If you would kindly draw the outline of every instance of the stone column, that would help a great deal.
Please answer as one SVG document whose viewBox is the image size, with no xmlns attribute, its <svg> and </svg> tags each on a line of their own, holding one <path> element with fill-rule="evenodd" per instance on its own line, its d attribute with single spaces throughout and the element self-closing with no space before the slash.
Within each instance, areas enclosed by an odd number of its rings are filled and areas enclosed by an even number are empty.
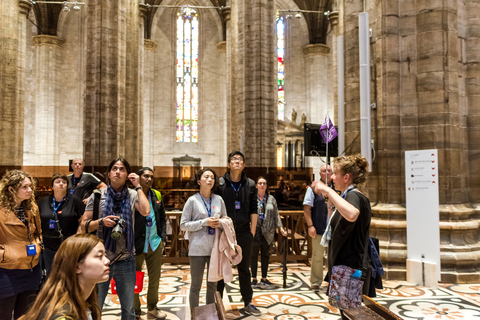
<svg viewBox="0 0 480 320">
<path fill-rule="evenodd" d="M 35 71 L 37 87 L 37 92 L 35 104 L 35 147 L 33 159 L 33 165 L 45 165 L 49 166 L 58 165 L 58 157 L 60 156 L 57 135 L 62 134 L 58 131 L 57 110 L 56 104 L 57 68 L 59 64 L 57 60 L 57 51 L 63 48 L 65 41 L 59 37 L 47 35 L 34 36 L 35 54 L 36 58 Z"/>
<path fill-rule="evenodd" d="M 21 166 L 23 162 L 23 125 L 24 112 L 23 108 L 19 105 L 19 76 L 18 72 L 19 62 L 22 58 L 19 57 L 19 40 L 25 38 L 19 35 L 19 31 L 22 29 L 19 25 L 19 19 L 26 17 L 18 13 L 25 10 L 22 3 L 19 9 L 19 0 L 6 0 L 0 2 L 0 109 L 0 150 L 9 150 L 0 154 L 0 174 L 3 174 L 7 170 L 12 168 Z"/>
<path fill-rule="evenodd" d="M 232 13 L 237 12 L 238 41 L 234 44 L 239 56 L 226 58 L 237 65 L 237 71 L 235 75 L 235 81 L 238 85 L 236 93 L 232 93 L 232 111 L 237 113 L 239 121 L 236 137 L 247 158 L 247 167 L 276 167 L 276 152 L 275 139 L 277 126 L 276 81 L 276 46 L 275 15 L 276 1 L 266 0 L 246 0 L 244 1 L 233 1 Z M 235 102 L 238 101 L 238 108 Z"/>
<path fill-rule="evenodd" d="M 153 120 L 155 117 L 155 111 L 154 106 L 156 94 L 155 67 L 155 52 L 158 45 L 153 40 L 145 39 L 144 42 L 144 48 L 143 81 L 142 85 L 143 95 L 143 161 L 144 165 L 149 166 L 153 169 L 154 163 L 154 157 L 153 153 L 154 147 L 154 140 L 153 131 L 154 125 Z"/>
<path fill-rule="evenodd" d="M 88 35 L 86 43 L 86 77 L 84 129 L 84 158 L 87 165 L 92 166 L 106 166 L 113 159 L 120 155 L 125 157 L 126 151 L 126 140 L 127 132 L 125 123 L 126 115 L 126 53 L 126 8 L 127 0 L 110 1 L 106 0 L 91 0 L 86 3 L 86 20 L 85 27 Z"/>
</svg>

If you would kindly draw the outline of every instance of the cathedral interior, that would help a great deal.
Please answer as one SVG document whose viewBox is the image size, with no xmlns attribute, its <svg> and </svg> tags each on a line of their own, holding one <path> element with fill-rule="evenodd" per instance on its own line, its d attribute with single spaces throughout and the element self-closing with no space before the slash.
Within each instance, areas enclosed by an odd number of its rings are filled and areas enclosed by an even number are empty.
<svg viewBox="0 0 480 320">
<path fill-rule="evenodd" d="M 263 174 L 274 187 L 282 180 L 300 188 L 316 177 L 325 158 L 305 153 L 304 123 L 321 124 L 328 115 L 334 124 L 343 126 L 341 154 L 361 153 L 361 84 L 359 32 L 359 13 L 368 12 L 369 79 L 372 159 L 367 191 L 373 210 L 371 236 L 380 239 L 381 256 L 387 279 L 406 280 L 407 251 L 405 171 L 405 151 L 436 149 L 438 153 L 441 280 L 450 283 L 480 283 L 480 3 L 469 0 L 153 0 L 107 0 L 57 1 L 2 0 L 0 6 L 0 172 L 20 167 L 38 179 L 38 188 L 48 188 L 50 177 L 57 172 L 68 173 L 71 159 L 82 157 L 88 172 L 104 172 L 109 162 L 119 156 L 125 157 L 135 169 L 146 165 L 155 169 L 156 187 L 161 190 L 183 188 L 196 169 L 207 165 L 223 175 L 229 151 L 240 150 L 246 155 L 246 174 L 253 178 Z"/>
</svg>

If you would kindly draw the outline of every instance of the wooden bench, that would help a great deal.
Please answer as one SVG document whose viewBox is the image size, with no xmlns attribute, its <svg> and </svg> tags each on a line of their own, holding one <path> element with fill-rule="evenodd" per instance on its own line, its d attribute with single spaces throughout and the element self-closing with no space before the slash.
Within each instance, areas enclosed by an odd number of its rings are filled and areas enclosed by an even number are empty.
<svg viewBox="0 0 480 320">
<path fill-rule="evenodd" d="M 195 307 L 193 311 L 193 320 L 226 320 L 226 314 L 222 298 L 219 291 L 215 291 L 215 303 Z"/>
<path fill-rule="evenodd" d="M 352 309 L 347 309 L 343 311 L 346 317 L 351 320 L 402 320 L 402 318 L 398 316 L 366 295 L 363 295 L 363 299 L 364 305 L 358 308 Z"/>
</svg>

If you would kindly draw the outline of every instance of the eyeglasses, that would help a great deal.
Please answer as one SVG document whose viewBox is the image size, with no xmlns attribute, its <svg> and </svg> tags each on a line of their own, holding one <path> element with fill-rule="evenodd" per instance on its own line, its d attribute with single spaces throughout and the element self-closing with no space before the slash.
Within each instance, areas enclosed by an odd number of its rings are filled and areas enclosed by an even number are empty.
<svg viewBox="0 0 480 320">
<path fill-rule="evenodd" d="M 230 161 L 233 162 L 237 161 L 239 162 L 243 162 L 243 158 L 239 156 L 235 157 L 231 157 Z"/>
</svg>

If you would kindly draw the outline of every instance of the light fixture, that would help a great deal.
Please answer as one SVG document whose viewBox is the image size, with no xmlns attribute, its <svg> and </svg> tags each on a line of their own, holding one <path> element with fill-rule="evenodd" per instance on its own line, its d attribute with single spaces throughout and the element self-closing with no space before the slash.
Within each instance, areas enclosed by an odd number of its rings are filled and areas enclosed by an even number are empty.
<svg viewBox="0 0 480 320">
<path fill-rule="evenodd" d="M 66 1 L 62 4 L 64 5 L 63 10 L 65 12 L 69 12 L 70 10 L 69 5 L 68 7 L 68 2 Z"/>
<path fill-rule="evenodd" d="M 299 12 L 298 11 L 295 15 L 296 20 L 297 19 L 301 19 L 302 18 L 302 14 Z"/>
<path fill-rule="evenodd" d="M 80 10 L 80 6 L 79 6 L 78 2 L 75 2 L 74 7 L 73 5 L 73 10 L 78 11 Z"/>
</svg>

